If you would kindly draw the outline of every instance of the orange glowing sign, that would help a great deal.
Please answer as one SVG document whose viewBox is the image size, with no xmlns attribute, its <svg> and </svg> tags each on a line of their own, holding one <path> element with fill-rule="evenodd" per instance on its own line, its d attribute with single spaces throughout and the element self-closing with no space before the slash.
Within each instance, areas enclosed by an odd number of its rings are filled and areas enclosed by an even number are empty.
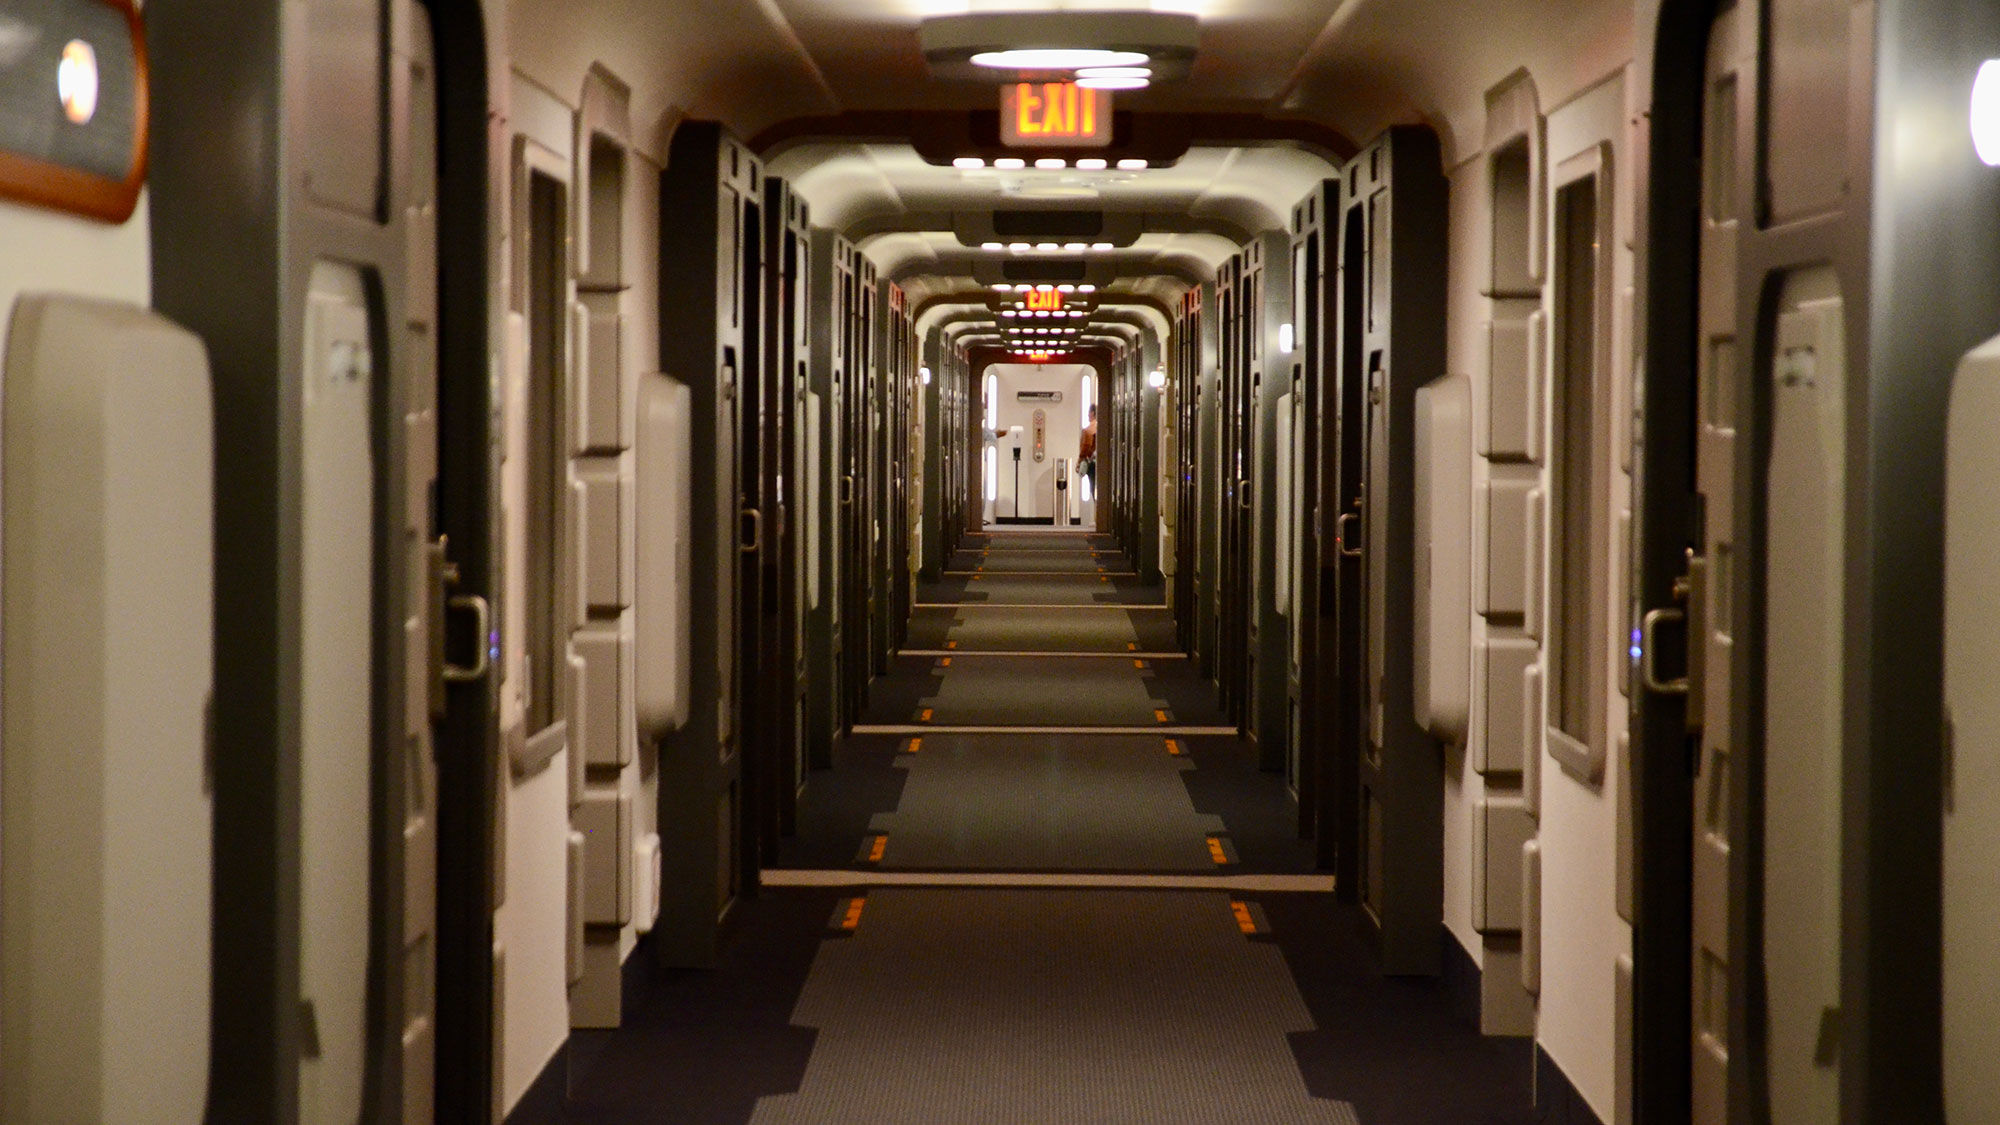
<svg viewBox="0 0 2000 1125">
<path fill-rule="evenodd" d="M 1108 147 L 1113 136 L 1110 92 L 1083 88 L 1073 83 L 1051 83 L 1015 83 L 1002 86 L 1000 116 L 1002 144 L 1011 147 Z"/>
<path fill-rule="evenodd" d="M 1062 311 L 1064 307 L 1062 293 L 1055 291 L 1031 291 L 1026 294 L 1025 307 L 1031 311 Z"/>
</svg>

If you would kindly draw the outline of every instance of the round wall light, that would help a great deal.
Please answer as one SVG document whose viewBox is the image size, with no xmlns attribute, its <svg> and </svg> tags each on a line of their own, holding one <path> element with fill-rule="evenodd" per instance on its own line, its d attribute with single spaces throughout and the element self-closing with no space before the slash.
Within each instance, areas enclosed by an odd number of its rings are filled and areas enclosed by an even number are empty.
<svg viewBox="0 0 2000 1125">
<path fill-rule="evenodd" d="M 2000 166 L 2000 60 L 1988 60 L 1981 65 L 1973 83 L 1970 108 L 1970 129 L 1976 152 L 1981 160 L 1989 166 Z"/>
<path fill-rule="evenodd" d="M 57 93 L 67 119 L 76 125 L 87 125 L 94 118 L 99 98 L 100 83 L 98 66 L 94 49 L 89 43 L 79 39 L 70 41 L 63 49 L 57 71 Z"/>
<path fill-rule="evenodd" d="M 1163 389 L 1167 381 L 1167 375 L 1163 367 L 1157 367 L 1148 376 L 1148 385 L 1155 390 Z"/>
</svg>

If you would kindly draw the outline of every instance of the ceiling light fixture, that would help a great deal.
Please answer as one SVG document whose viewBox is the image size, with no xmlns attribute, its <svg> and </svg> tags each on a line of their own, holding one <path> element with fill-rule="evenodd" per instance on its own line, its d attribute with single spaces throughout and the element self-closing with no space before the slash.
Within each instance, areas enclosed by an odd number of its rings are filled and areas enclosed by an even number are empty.
<svg viewBox="0 0 2000 1125">
<path fill-rule="evenodd" d="M 1124 51 L 1095 48 L 1017 48 L 976 53 L 969 59 L 973 65 L 990 69 L 1040 71 L 1131 67 L 1150 62 L 1150 55 L 1136 51 Z"/>
<path fill-rule="evenodd" d="M 1038 158 L 1035 162 L 1035 167 L 1040 170 L 1062 170 L 1067 168 L 1067 161 L 1061 158 Z"/>
<path fill-rule="evenodd" d="M 981 249 L 987 251 L 1000 251 L 1005 249 L 1004 244 L 997 242 L 986 242 L 981 244 Z"/>
<path fill-rule="evenodd" d="M 1023 158 L 1007 157 L 995 159 L 992 167 L 1001 170 L 1023 170 L 1026 166 L 1026 162 Z"/>
<path fill-rule="evenodd" d="M 1124 171 L 1141 171 L 1150 168 L 1149 160 L 1135 158 L 1120 159 L 1117 163 L 1117 169 Z M 996 166 L 1000 163 L 996 161 Z"/>
<path fill-rule="evenodd" d="M 1145 78 L 1079 78 L 1076 83 L 1080 88 L 1097 90 L 1118 91 L 1131 91 L 1145 89 L 1151 85 L 1150 80 Z"/>
<path fill-rule="evenodd" d="M 953 160 L 953 167 L 963 170 L 979 170 L 986 168 L 986 161 L 979 157 L 960 157 Z"/>
<path fill-rule="evenodd" d="M 1076 161 L 1076 168 L 1081 171 L 1102 171 L 1108 169 L 1108 161 L 1102 158 L 1083 158 Z"/>
<path fill-rule="evenodd" d="M 1076 75 L 1079 80 L 1098 79 L 1149 79 L 1153 76 L 1150 68 L 1141 66 L 1103 66 L 1077 69 Z"/>
<path fill-rule="evenodd" d="M 1154 79 L 1185 77 L 1200 42 L 1200 20 L 1193 12 L 1045 10 L 962 12 L 923 19 L 919 28 L 920 49 L 933 72 L 940 77 L 984 82 L 1050 80 L 1080 70 L 1150 67 Z"/>
</svg>

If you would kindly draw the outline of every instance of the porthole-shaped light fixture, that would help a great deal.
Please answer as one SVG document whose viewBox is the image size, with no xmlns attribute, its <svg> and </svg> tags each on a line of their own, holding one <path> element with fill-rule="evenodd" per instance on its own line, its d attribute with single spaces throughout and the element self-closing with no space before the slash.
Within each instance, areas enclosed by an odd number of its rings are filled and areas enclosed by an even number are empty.
<svg viewBox="0 0 2000 1125">
<path fill-rule="evenodd" d="M 1976 74 L 1972 89 L 1970 109 L 1970 129 L 1977 155 L 1987 166 L 2000 166 L 2000 60 L 1988 60 L 1982 64 Z"/>
<path fill-rule="evenodd" d="M 57 71 L 57 93 L 67 119 L 75 125 L 87 125 L 95 118 L 99 98 L 100 78 L 95 49 L 87 42 L 78 38 L 66 44 L 62 51 Z"/>
</svg>

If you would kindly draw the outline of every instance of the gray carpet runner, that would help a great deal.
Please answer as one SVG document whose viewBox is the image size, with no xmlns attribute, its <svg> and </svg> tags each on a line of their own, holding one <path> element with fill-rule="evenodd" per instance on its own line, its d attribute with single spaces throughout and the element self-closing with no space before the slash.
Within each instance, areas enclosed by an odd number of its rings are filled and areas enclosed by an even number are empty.
<svg viewBox="0 0 2000 1125">
<path fill-rule="evenodd" d="M 1245 936 L 1225 894 L 1191 892 L 876 889 L 867 894 L 852 935 L 822 944 L 793 1015 L 793 1023 L 818 1030 L 800 1090 L 759 1100 L 751 1121 L 760 1125 L 1070 1123 L 1109 1125 L 1358 1125 L 1348 1103 L 1309 1096 L 1287 1039 L 1314 1027 L 1277 946 Z"/>
</svg>

